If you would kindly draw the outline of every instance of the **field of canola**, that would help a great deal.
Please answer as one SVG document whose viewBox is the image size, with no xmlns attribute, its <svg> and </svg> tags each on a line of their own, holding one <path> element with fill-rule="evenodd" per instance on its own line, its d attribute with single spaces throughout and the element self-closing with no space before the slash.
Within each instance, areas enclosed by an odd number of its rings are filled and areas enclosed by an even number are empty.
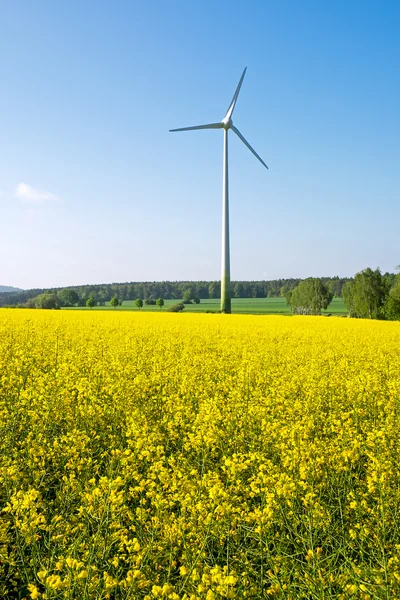
<svg viewBox="0 0 400 600">
<path fill-rule="evenodd" d="M 261 316 L 0 310 L 0 597 L 6 599 L 149 599 L 292 598 L 400 598 L 400 324 L 334 318 Z"/>
</svg>

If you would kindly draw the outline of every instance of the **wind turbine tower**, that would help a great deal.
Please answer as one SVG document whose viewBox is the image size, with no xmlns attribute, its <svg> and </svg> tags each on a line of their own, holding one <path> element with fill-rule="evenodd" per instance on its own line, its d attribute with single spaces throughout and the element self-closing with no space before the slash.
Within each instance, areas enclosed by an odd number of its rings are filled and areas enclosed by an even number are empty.
<svg viewBox="0 0 400 600">
<path fill-rule="evenodd" d="M 231 129 L 256 157 L 264 167 L 268 169 L 267 165 L 255 151 L 239 131 L 233 124 L 232 117 L 237 100 L 247 68 L 247 66 L 243 72 L 229 107 L 224 117 L 221 122 L 175 129 L 169 131 L 174 132 L 207 129 L 224 129 L 223 174 L 223 191 L 222 214 L 222 261 L 221 284 L 221 312 L 226 313 L 231 313 L 230 274 L 230 254 L 229 231 L 229 197 L 228 174 L 228 131 Z"/>
</svg>

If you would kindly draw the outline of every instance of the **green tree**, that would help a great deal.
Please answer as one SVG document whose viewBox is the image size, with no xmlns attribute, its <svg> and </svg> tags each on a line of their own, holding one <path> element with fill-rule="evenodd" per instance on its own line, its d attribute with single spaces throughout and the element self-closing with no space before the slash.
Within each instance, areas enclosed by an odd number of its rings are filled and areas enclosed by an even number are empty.
<svg viewBox="0 0 400 600">
<path fill-rule="evenodd" d="M 379 269 L 373 270 L 368 268 L 356 274 L 353 281 L 347 283 L 343 286 L 342 293 L 345 304 L 349 311 L 350 316 L 361 318 L 377 319 L 385 317 L 384 305 L 388 295 L 388 284 L 386 279 L 382 277 Z"/>
<path fill-rule="evenodd" d="M 192 302 L 193 294 L 192 290 L 191 288 L 187 288 L 184 292 L 183 297 L 183 303 L 185 304 L 189 304 Z"/>
<path fill-rule="evenodd" d="M 220 296 L 221 285 L 219 281 L 214 281 L 209 284 L 208 290 L 209 298 L 219 298 Z"/>
<path fill-rule="evenodd" d="M 114 309 L 117 308 L 120 304 L 120 302 L 117 296 L 115 296 L 111 299 L 110 303 L 111 305 Z"/>
<path fill-rule="evenodd" d="M 355 314 L 354 303 L 354 281 L 349 281 L 344 284 L 342 291 L 342 297 L 344 301 L 345 305 L 349 312 L 349 316 L 352 317 L 358 316 Z"/>
<path fill-rule="evenodd" d="M 37 296 L 34 300 L 34 304 L 36 308 L 47 309 L 56 309 L 60 308 L 60 303 L 57 294 L 53 293 L 44 293 Z"/>
<path fill-rule="evenodd" d="M 72 289 L 68 288 L 65 288 L 58 293 L 58 297 L 60 302 L 60 306 L 67 307 L 71 307 L 76 305 L 79 301 L 79 297 L 76 291 Z"/>
<path fill-rule="evenodd" d="M 400 320 L 400 272 L 396 277 L 394 284 L 390 291 L 387 299 L 385 305 L 385 314 L 388 319 L 393 320 Z"/>
<path fill-rule="evenodd" d="M 291 306 L 291 300 L 293 292 L 293 289 L 290 289 L 285 292 L 285 296 L 286 302 L 288 306 Z"/>
<path fill-rule="evenodd" d="M 94 306 L 97 306 L 98 298 L 98 297 L 96 289 L 91 289 L 95 286 L 90 286 L 89 293 L 88 297 L 93 299 L 94 303 Z"/>
<path fill-rule="evenodd" d="M 157 304 L 161 310 L 164 305 L 164 299 L 160 297 L 157 301 Z"/>
<path fill-rule="evenodd" d="M 93 308 L 96 304 L 95 300 L 94 300 L 93 296 L 90 296 L 86 301 L 86 307 L 91 308 Z"/>
<path fill-rule="evenodd" d="M 234 284 L 233 293 L 234 297 L 237 298 L 243 298 L 244 296 L 244 286 L 242 282 L 237 282 Z"/>
<path fill-rule="evenodd" d="M 387 287 L 389 290 L 395 285 L 397 277 L 396 276 L 394 273 L 385 272 L 382 276 L 383 279 L 385 280 Z"/>
<path fill-rule="evenodd" d="M 341 297 L 342 295 L 342 289 L 345 284 L 347 280 L 336 276 L 332 278 L 330 278 L 327 282 L 326 280 L 326 285 L 328 285 L 330 291 L 333 293 L 334 297 Z"/>
<path fill-rule="evenodd" d="M 97 295 L 98 303 L 99 306 L 105 306 L 105 305 L 107 298 L 107 294 L 104 290 L 100 289 Z"/>
<path fill-rule="evenodd" d="M 140 309 L 142 308 L 143 304 L 143 300 L 141 298 L 137 298 L 135 301 L 135 305 Z"/>
<path fill-rule="evenodd" d="M 308 278 L 301 282 L 292 292 L 290 299 L 290 305 L 293 312 L 304 314 L 310 314 L 317 315 L 321 314 L 321 310 L 327 308 L 332 300 L 333 294 L 329 290 L 322 282 L 320 278 Z"/>
</svg>

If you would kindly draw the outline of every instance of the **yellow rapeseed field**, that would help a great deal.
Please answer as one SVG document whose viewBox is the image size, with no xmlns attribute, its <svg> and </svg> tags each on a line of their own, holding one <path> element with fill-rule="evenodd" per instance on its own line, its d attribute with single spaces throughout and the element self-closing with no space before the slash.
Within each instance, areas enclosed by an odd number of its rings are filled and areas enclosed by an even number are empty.
<svg viewBox="0 0 400 600">
<path fill-rule="evenodd" d="M 71 311 L 7 310 L 0 310 L 0 599 L 151 599 L 288 598 L 393 598 L 400 597 L 400 324 L 335 318 Z"/>
</svg>

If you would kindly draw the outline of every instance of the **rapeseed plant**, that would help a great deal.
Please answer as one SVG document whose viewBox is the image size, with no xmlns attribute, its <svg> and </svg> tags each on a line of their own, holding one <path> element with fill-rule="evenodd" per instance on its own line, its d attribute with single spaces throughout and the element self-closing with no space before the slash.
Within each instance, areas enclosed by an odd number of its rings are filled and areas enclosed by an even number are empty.
<svg viewBox="0 0 400 600">
<path fill-rule="evenodd" d="M 398 508 L 400 504 L 400 323 L 311 317 L 264 317 L 188 314 L 16 311 L 0 310 L 0 597 L 7 599 L 129 599 L 210 600 L 224 598 L 394 598 L 400 596 L 400 536 Z"/>
</svg>

